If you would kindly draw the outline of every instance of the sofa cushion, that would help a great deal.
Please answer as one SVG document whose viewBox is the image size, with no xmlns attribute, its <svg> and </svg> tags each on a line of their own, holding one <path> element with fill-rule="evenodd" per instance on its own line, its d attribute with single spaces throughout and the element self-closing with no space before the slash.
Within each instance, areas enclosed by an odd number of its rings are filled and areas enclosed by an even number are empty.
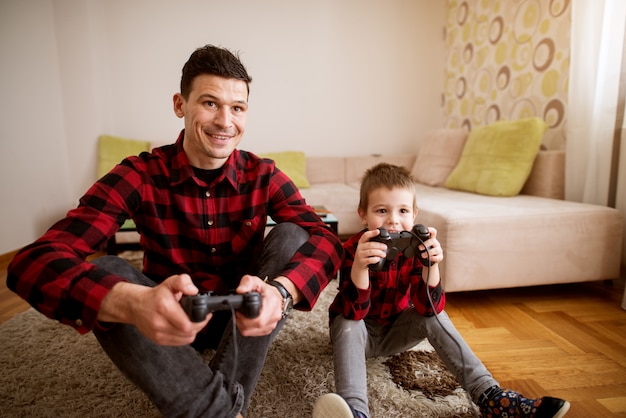
<svg viewBox="0 0 626 418">
<path fill-rule="evenodd" d="M 357 208 L 359 201 L 359 188 L 352 187 L 344 183 L 319 183 L 310 188 L 299 190 L 308 204 L 313 206 L 318 205 L 324 206 L 333 213 L 338 220 L 338 232 L 340 236 L 350 236 L 361 230 L 363 226 L 357 212 Z"/>
<path fill-rule="evenodd" d="M 125 158 L 129 156 L 138 155 L 142 152 L 150 150 L 150 142 L 146 141 L 136 140 L 107 135 L 101 135 L 98 139 L 98 155 L 97 170 L 98 178 L 100 178 Z"/>
<path fill-rule="evenodd" d="M 486 195 L 501 196 L 515 196 L 520 192 L 530 173 L 535 158 L 540 147 L 547 124 L 539 118 L 533 117 L 514 121 L 498 121 L 486 126 L 473 129 L 470 133 L 458 163 L 446 181 L 445 186 L 451 189 L 473 192 Z"/>
<path fill-rule="evenodd" d="M 148 141 L 137 140 L 108 135 L 101 135 L 98 139 L 98 151 L 97 172 L 98 178 L 102 177 L 125 158 L 129 156 L 139 155 L 142 152 L 149 151 L 152 144 Z M 133 243 L 139 241 L 135 223 L 132 219 L 127 219 L 121 227 L 119 232 L 115 235 L 115 244 L 126 243 Z"/>
<path fill-rule="evenodd" d="M 262 158 L 267 158 L 273 160 L 278 168 L 288 176 L 298 188 L 307 188 L 311 186 L 307 177 L 306 161 L 306 157 L 303 152 L 295 151 L 284 151 L 286 152 L 281 152 L 258 154 Z"/>
<path fill-rule="evenodd" d="M 440 272 L 446 292 L 539 285 L 551 283 L 566 283 L 619 277 L 623 223 L 621 214 L 615 209 L 602 206 L 524 195 L 505 198 L 451 190 L 445 188 L 428 186 L 416 183 L 418 211 L 416 222 L 437 228 L 437 238 L 444 251 L 444 259 L 440 266 Z"/>
<path fill-rule="evenodd" d="M 363 176 L 368 169 L 378 164 L 383 163 L 391 164 L 405 167 L 410 170 L 413 166 L 416 158 L 415 154 L 391 154 L 387 155 L 374 154 L 366 156 L 352 156 L 346 158 L 346 175 L 345 182 L 349 184 L 357 182 L 360 184 Z"/>
<path fill-rule="evenodd" d="M 325 183 L 345 183 L 345 157 L 319 156 L 309 156 L 307 159 L 307 177 L 311 185 Z"/>
<path fill-rule="evenodd" d="M 457 164 L 462 153 L 468 134 L 465 129 L 439 129 L 429 131 L 423 139 L 415 162 L 412 169 L 412 174 L 416 182 L 437 187 L 443 186 L 446 180 Z"/>
<path fill-rule="evenodd" d="M 520 193 L 523 194 L 563 200 L 565 187 L 565 152 L 561 150 L 540 150 L 535 159 L 532 170 L 525 184 Z"/>
</svg>

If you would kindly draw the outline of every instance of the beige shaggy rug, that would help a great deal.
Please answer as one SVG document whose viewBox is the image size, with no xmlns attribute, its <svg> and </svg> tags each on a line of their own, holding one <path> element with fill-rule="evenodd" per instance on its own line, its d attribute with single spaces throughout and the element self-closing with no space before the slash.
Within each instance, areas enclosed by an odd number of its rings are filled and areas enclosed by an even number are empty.
<svg viewBox="0 0 626 418">
<path fill-rule="evenodd" d="M 0 417 L 156 417 L 160 415 L 141 391 L 129 383 L 104 354 L 92 333 L 82 336 L 69 327 L 58 324 L 31 309 L 16 316 L 0 326 Z M 294 311 L 269 352 L 267 362 L 248 410 L 248 418 L 283 417 L 310 417 L 313 405 L 319 396 L 334 390 L 331 346 L 328 338 L 327 308 L 336 292 L 337 282 L 332 282 L 323 293 L 313 312 Z M 425 341 L 409 352 L 390 358 L 369 359 L 368 364 L 368 387 L 372 417 L 471 417 L 472 413 L 465 393 L 438 360 Z"/>
</svg>

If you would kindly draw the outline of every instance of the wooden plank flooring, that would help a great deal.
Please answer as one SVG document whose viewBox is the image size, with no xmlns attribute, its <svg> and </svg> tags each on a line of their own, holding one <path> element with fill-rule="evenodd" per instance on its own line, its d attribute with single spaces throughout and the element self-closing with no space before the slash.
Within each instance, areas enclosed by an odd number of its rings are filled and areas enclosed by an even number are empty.
<svg viewBox="0 0 626 418">
<path fill-rule="evenodd" d="M 2 255 L 0 255 L 0 323 L 4 322 L 12 317 L 16 314 L 28 309 L 30 305 L 10 291 L 6 286 L 7 266 L 15 254 L 14 252 Z"/>
<path fill-rule="evenodd" d="M 529 396 L 549 395 L 567 399 L 573 404 L 567 417 L 626 417 L 626 312 L 620 306 L 624 289 L 624 278 L 609 283 L 587 283 L 448 294 L 447 312 L 469 345 L 503 386 L 520 391 Z"/>
<path fill-rule="evenodd" d="M 448 294 L 447 311 L 464 338 L 502 386 L 523 392 L 527 396 L 549 395 L 568 399 L 572 405 L 567 418 L 626 417 L 626 312 L 620 307 L 626 279 L 622 278 L 607 283 L 601 282 L 457 293 Z M 6 267 L 14 254 L 0 255 L 0 323 L 29 308 L 27 304 L 6 288 Z"/>
</svg>

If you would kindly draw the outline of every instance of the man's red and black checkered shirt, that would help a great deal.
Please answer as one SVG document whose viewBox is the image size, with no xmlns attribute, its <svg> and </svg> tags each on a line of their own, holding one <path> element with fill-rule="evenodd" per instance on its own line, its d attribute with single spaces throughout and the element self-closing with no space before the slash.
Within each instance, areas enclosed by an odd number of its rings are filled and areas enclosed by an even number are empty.
<svg viewBox="0 0 626 418">
<path fill-rule="evenodd" d="M 422 315 L 429 316 L 442 311 L 445 305 L 445 294 L 442 289 L 441 282 L 436 286 L 432 287 L 425 284 L 422 278 L 422 264 L 418 257 L 412 257 L 408 258 L 400 255 L 391 262 L 380 272 L 369 271 L 370 285 L 368 289 L 357 289 L 351 278 L 351 271 L 359 239 L 365 231 L 364 229 L 344 243 L 344 258 L 340 271 L 339 291 L 329 309 L 330 320 L 339 315 L 351 320 L 373 319 L 383 325 L 389 324 L 402 312 L 412 306 Z M 433 300 L 434 311 L 430 304 L 427 291 Z"/>
<path fill-rule="evenodd" d="M 80 332 L 86 332 L 96 326 L 99 307 L 109 290 L 122 279 L 84 261 L 87 256 L 101 249 L 127 219 L 133 219 L 141 235 L 141 245 L 144 251 L 144 273 L 158 283 L 175 274 L 188 273 L 201 291 L 225 292 L 234 289 L 244 274 L 255 273 L 255 264 L 262 249 L 264 233 L 268 216 L 277 222 L 292 222 L 305 229 L 311 237 L 291 259 L 282 275 L 288 277 L 303 294 L 303 299 L 296 308 L 310 310 L 322 291 L 339 268 L 342 255 L 341 242 L 305 202 L 295 185 L 271 160 L 262 159 L 249 152 L 235 150 L 228 159 L 219 175 L 208 184 L 196 177 L 183 148 L 184 130 L 175 143 L 124 160 L 94 184 L 80 200 L 79 206 L 54 225 L 38 240 L 18 252 L 8 269 L 7 286 L 47 316 L 73 326 Z"/>
</svg>

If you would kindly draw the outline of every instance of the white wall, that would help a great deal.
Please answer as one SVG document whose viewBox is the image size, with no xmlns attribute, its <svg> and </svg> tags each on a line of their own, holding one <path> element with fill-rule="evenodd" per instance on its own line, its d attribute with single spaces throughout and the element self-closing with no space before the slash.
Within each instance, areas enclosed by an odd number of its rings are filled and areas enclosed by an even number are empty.
<svg viewBox="0 0 626 418">
<path fill-rule="evenodd" d="M 3 100 L 0 123 L 0 225 L 0 254 L 22 246 L 40 234 L 69 207 L 72 199 L 69 172 L 68 145 L 64 121 L 64 115 L 52 2 L 48 1 L 19 1 L 1 0 L 0 5 L 0 53 L 1 59 L 0 96 Z"/>
<path fill-rule="evenodd" d="M 0 52 L 2 56 L 1 90 L 5 105 L 1 115 L 2 194 L 0 254 L 16 249 L 35 239 L 70 207 L 95 179 L 96 137 L 103 133 L 162 142 L 175 139 L 183 123 L 172 113 L 172 96 L 178 89 L 182 65 L 196 47 L 210 43 L 238 50 L 252 77 L 248 130 L 240 148 L 261 152 L 299 149 L 310 155 L 335 155 L 415 152 L 423 132 L 442 126 L 441 95 L 443 83 L 445 2 L 426 0 L 280 0 L 223 2 L 204 0 L 155 1 L 151 0 L 0 0 Z"/>
</svg>

